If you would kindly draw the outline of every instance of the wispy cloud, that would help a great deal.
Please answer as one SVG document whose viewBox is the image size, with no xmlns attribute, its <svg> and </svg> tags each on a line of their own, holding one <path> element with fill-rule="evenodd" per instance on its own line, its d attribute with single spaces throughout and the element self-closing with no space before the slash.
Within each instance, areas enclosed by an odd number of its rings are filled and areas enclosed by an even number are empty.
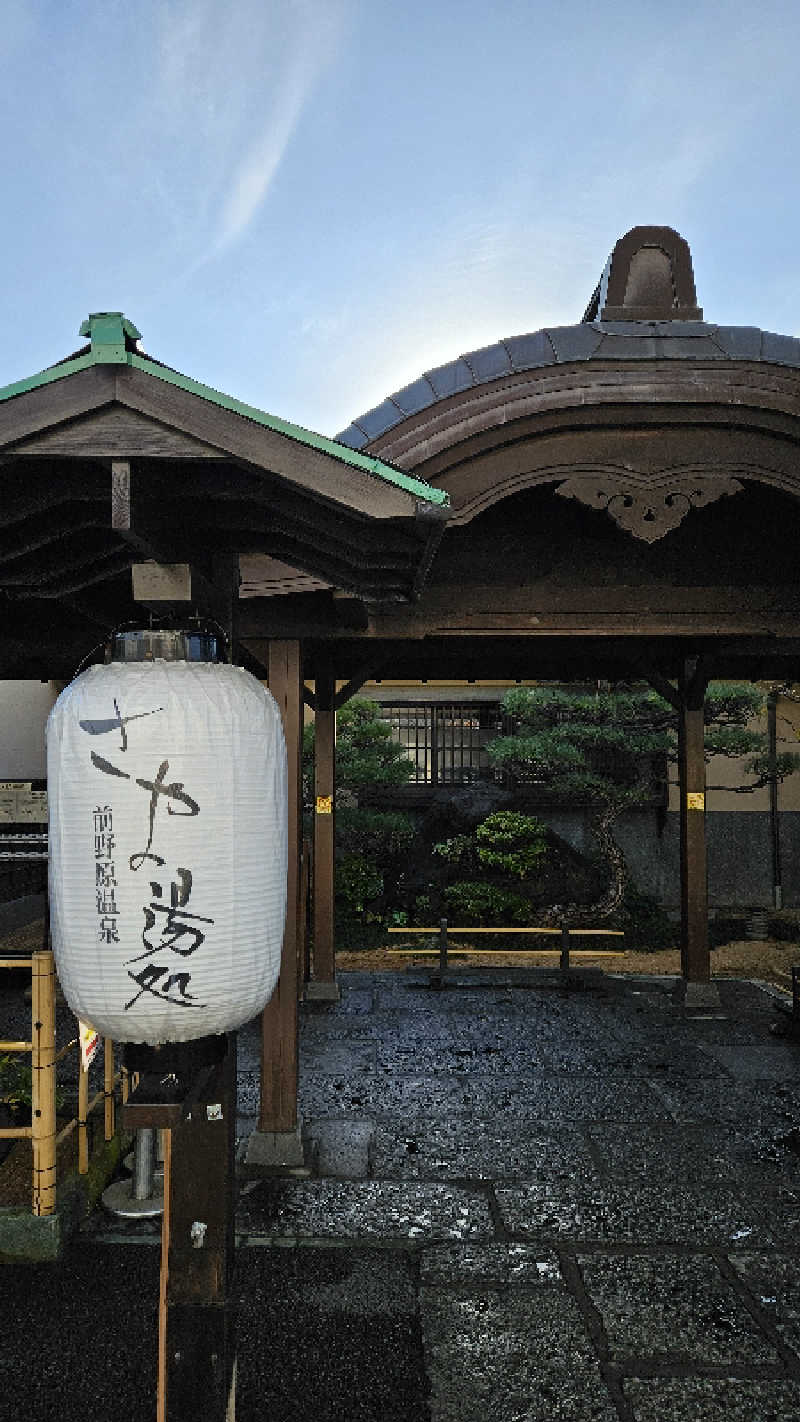
<svg viewBox="0 0 800 1422">
<path fill-rule="evenodd" d="M 310 53 L 304 48 L 290 57 L 279 81 L 268 120 L 258 138 L 250 144 L 232 175 L 228 191 L 222 206 L 218 234 L 212 250 L 215 254 L 225 249 L 242 236 L 262 205 L 290 142 L 293 133 L 322 66 L 322 56 L 318 53 Z"/>
<path fill-rule="evenodd" d="M 215 0 L 167 0 L 158 18 L 156 83 L 149 101 L 185 165 L 190 152 L 198 169 L 196 185 L 190 189 L 200 250 L 189 268 L 194 271 L 244 237 L 263 207 L 273 181 L 319 79 L 340 52 L 353 0 L 231 0 L 223 14 Z"/>
</svg>

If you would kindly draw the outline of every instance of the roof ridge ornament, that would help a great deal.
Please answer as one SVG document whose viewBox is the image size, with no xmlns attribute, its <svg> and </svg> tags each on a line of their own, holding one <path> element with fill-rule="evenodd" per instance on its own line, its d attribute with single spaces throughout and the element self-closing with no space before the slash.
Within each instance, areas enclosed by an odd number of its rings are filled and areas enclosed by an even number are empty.
<svg viewBox="0 0 800 1422">
<path fill-rule="evenodd" d="M 672 227 L 636 226 L 617 241 L 583 318 L 584 323 L 599 321 L 697 321 L 703 318 L 702 308 L 698 307 L 691 255 L 688 243 Z"/>
<path fill-rule="evenodd" d="M 94 312 L 80 325 L 79 335 L 90 338 L 92 353 L 98 363 L 126 363 L 128 352 L 135 349 L 135 343 L 141 338 L 141 334 L 132 322 L 121 312 Z"/>
</svg>

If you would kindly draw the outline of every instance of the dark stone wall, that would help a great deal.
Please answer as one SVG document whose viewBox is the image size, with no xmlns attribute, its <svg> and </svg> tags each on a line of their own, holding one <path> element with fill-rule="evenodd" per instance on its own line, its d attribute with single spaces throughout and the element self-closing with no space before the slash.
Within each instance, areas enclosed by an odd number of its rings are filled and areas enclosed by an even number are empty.
<svg viewBox="0 0 800 1422">
<path fill-rule="evenodd" d="M 710 907 L 715 908 L 771 907 L 773 902 L 769 812 L 720 812 L 706 815 Z M 661 813 L 647 810 L 628 814 L 618 824 L 616 833 L 638 888 L 655 895 L 668 910 L 678 909 L 680 901 L 679 864 L 679 824 L 677 812 Z M 781 812 L 780 829 L 784 907 L 800 907 L 800 812 Z M 585 813 L 536 811 L 555 831 L 582 853 L 593 853 L 593 843 Z"/>
</svg>

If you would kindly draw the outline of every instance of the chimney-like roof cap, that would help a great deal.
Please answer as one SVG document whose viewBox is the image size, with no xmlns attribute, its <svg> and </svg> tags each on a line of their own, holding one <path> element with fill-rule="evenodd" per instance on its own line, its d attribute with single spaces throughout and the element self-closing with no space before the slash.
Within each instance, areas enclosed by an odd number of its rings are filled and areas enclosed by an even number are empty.
<svg viewBox="0 0 800 1422">
<path fill-rule="evenodd" d="M 697 302 L 691 255 L 688 243 L 671 227 L 639 226 L 630 230 L 617 241 L 583 318 L 584 322 L 600 321 L 667 320 L 700 321 L 704 315 Z"/>
</svg>

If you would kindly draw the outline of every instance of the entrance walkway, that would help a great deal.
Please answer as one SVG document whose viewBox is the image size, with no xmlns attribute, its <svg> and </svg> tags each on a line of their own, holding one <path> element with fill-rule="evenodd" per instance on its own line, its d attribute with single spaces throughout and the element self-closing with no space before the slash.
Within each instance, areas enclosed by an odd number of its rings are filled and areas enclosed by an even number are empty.
<svg viewBox="0 0 800 1422">
<path fill-rule="evenodd" d="M 800 1046 L 769 1031 L 778 1013 L 768 991 L 744 982 L 721 982 L 723 1016 L 693 1016 L 672 1004 L 666 981 L 586 977 L 583 991 L 562 992 L 548 975 L 481 971 L 456 975 L 454 986 L 434 992 L 423 974 L 343 974 L 341 1002 L 302 1008 L 302 1108 L 310 1176 L 286 1180 L 243 1179 L 238 1215 L 239 1421 L 383 1422 L 621 1422 L 730 1422 L 757 1417 L 792 1422 L 800 1415 Z M 60 1348 L 57 1392 L 66 1410 L 37 1412 L 17 1373 L 4 1399 L 34 1416 L 68 1416 L 70 1389 L 124 1420 L 149 1415 L 154 1367 L 158 1250 L 132 1247 L 135 1237 L 97 1212 L 59 1265 L 9 1266 L 5 1295 L 16 1337 L 30 1312 L 43 1358 Z M 256 1121 L 259 1040 L 249 1028 L 240 1035 L 240 1154 Z M 99 1353 L 78 1364 L 63 1313 L 93 1311 Z"/>
<path fill-rule="evenodd" d="M 446 991 L 431 990 L 424 974 L 343 975 L 341 1004 L 307 1008 L 302 1035 L 302 1111 L 317 1179 L 245 1184 L 238 1218 L 244 1244 L 252 1250 L 269 1243 L 375 1245 L 409 1265 L 407 1307 L 418 1307 L 433 1422 L 557 1418 L 670 1422 L 674 1419 L 795 1418 L 800 1414 L 800 1101 L 800 1047 L 769 1033 L 777 1014 L 770 993 L 748 983 L 722 982 L 722 1016 L 694 1016 L 673 1005 L 664 982 L 585 977 L 586 990 L 563 993 L 552 976 L 487 971 L 460 974 Z M 242 1106 L 255 1102 L 255 1065 L 246 1039 L 242 1046 Z M 354 1304 L 381 1260 L 361 1255 L 351 1286 Z"/>
</svg>

